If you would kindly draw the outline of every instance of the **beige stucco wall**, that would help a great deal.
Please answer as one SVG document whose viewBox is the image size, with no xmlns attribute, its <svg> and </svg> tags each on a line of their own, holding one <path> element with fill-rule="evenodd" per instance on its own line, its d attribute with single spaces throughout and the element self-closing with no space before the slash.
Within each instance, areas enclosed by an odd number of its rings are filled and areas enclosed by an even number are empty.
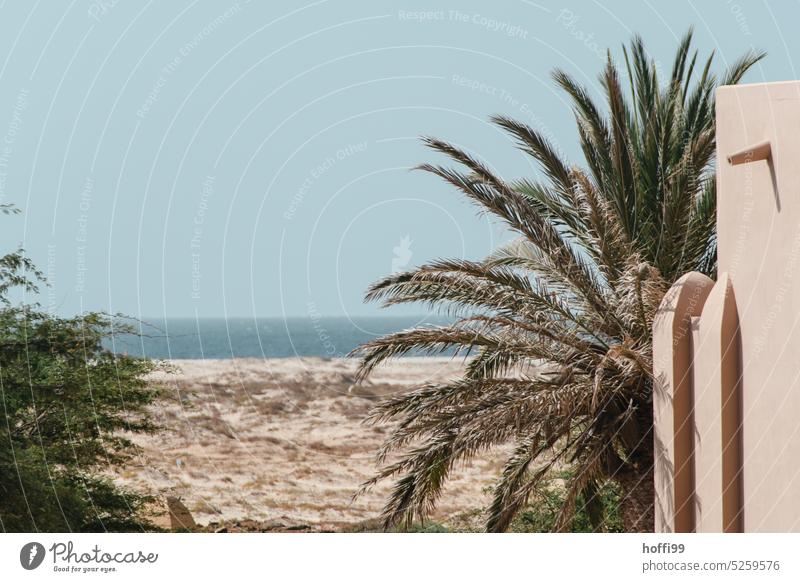
<svg viewBox="0 0 800 582">
<path fill-rule="evenodd" d="M 656 465 L 656 531 L 697 531 L 800 532 L 800 81 L 724 87 L 717 90 L 717 186 L 719 279 L 699 310 L 681 304 L 687 281 L 700 281 L 698 273 L 685 275 L 667 294 L 654 324 L 654 393 Z M 689 443 L 679 426 L 690 425 L 694 436 Z M 691 499 L 692 512 L 681 509 L 685 498 Z M 691 395 L 692 405 L 687 411 L 687 394 Z M 680 471 L 688 462 L 692 471 Z"/>
<path fill-rule="evenodd" d="M 694 422 L 692 413 L 694 406 L 691 375 L 692 343 L 691 318 L 700 314 L 707 297 L 714 284 L 712 280 L 700 273 L 688 273 L 679 279 L 666 294 L 656 315 L 653 328 L 654 372 L 654 431 L 655 527 L 658 532 L 688 532 L 694 529 L 694 467 L 693 463 L 694 435 Z"/>
<path fill-rule="evenodd" d="M 800 280 L 798 276 L 800 251 L 800 81 L 719 88 L 717 92 L 717 171 L 719 271 L 729 273 L 740 322 L 742 359 L 743 477 L 744 530 L 754 532 L 777 532 L 800 531 Z M 770 141 L 772 160 L 733 165 L 725 162 L 727 155 L 762 141 Z"/>
<path fill-rule="evenodd" d="M 707 298 L 700 317 L 692 318 L 693 361 L 692 366 L 694 402 L 695 442 L 694 456 L 695 476 L 694 494 L 695 512 L 695 532 L 742 532 L 741 447 L 740 358 L 738 324 L 733 288 L 727 273 L 721 273 L 716 284 Z"/>
</svg>

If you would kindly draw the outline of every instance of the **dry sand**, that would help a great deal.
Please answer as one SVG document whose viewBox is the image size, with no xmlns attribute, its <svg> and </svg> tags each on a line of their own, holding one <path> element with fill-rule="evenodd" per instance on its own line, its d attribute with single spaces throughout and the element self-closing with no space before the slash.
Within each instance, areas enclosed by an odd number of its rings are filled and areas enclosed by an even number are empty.
<svg viewBox="0 0 800 582">
<path fill-rule="evenodd" d="M 377 370 L 366 384 L 353 385 L 355 362 L 349 359 L 291 358 L 286 359 L 174 360 L 176 373 L 155 377 L 167 387 L 168 397 L 154 408 L 154 415 L 165 430 L 153 436 L 136 436 L 134 440 L 144 449 L 141 458 L 117 477 L 127 485 L 160 497 L 179 496 L 199 524 L 245 519 L 285 526 L 309 525 L 314 529 L 340 529 L 377 518 L 391 484 L 387 482 L 352 502 L 352 497 L 359 485 L 375 473 L 374 454 L 389 429 L 384 426 L 363 425 L 362 421 L 380 397 L 405 391 L 422 382 L 447 380 L 458 376 L 464 364 L 445 358 L 409 358 L 392 361 Z M 491 456 L 461 467 L 448 486 L 433 518 L 444 523 L 462 520 L 467 512 L 487 505 L 486 488 L 500 472 L 500 458 Z"/>
</svg>

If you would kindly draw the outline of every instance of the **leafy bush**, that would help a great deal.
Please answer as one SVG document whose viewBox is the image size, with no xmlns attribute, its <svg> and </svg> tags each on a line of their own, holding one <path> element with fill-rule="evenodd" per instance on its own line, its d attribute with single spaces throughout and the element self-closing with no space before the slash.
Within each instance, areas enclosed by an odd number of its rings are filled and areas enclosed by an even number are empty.
<svg viewBox="0 0 800 582">
<path fill-rule="evenodd" d="M 555 530 L 559 515 L 565 506 L 566 492 L 563 482 L 572 478 L 573 471 L 562 471 L 549 480 L 540 482 L 531 497 L 531 503 L 513 519 L 509 530 L 517 533 L 548 532 Z M 578 496 L 575 513 L 570 526 L 566 531 L 576 532 L 624 532 L 620 511 L 620 487 L 612 481 L 607 481 L 595 490 Z"/>
<path fill-rule="evenodd" d="M 6 307 L 0 311 L 0 475 L 0 529 L 7 531 L 134 531 L 154 528 L 142 515 L 142 510 L 152 499 L 120 487 L 103 474 L 131 459 L 137 450 L 125 434 L 155 430 L 144 410 L 158 395 L 159 391 L 144 379 L 157 366 L 152 361 L 112 353 L 103 347 L 103 341 L 114 334 L 130 330 L 116 326 L 110 317 L 94 313 L 63 319 L 26 307 Z"/>
</svg>

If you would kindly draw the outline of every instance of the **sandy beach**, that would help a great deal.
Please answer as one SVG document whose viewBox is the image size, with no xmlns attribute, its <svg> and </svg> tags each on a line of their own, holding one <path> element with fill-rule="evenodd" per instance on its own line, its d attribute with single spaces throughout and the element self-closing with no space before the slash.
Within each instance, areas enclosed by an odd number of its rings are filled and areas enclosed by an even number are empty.
<svg viewBox="0 0 800 582">
<path fill-rule="evenodd" d="M 250 519 L 266 529 L 307 528 L 314 530 L 344 530 L 368 526 L 378 515 L 391 484 L 387 482 L 352 502 L 352 497 L 359 485 L 374 474 L 374 454 L 387 432 L 387 427 L 366 425 L 362 421 L 380 397 L 408 390 L 425 381 L 443 381 L 458 376 L 464 363 L 446 358 L 410 358 L 395 360 L 378 369 L 366 383 L 353 385 L 356 361 L 339 359 L 288 358 L 282 359 L 173 360 L 175 374 L 159 374 L 153 379 L 166 386 L 168 395 L 153 411 L 155 419 L 166 430 L 151 436 L 137 436 L 134 441 L 143 448 L 142 455 L 116 477 L 125 484 L 160 497 L 179 496 L 200 526 Z M 500 470 L 500 457 L 488 457 L 461 467 L 450 483 L 433 519 L 447 525 L 476 519 L 475 510 L 488 504 L 486 489 Z"/>
</svg>

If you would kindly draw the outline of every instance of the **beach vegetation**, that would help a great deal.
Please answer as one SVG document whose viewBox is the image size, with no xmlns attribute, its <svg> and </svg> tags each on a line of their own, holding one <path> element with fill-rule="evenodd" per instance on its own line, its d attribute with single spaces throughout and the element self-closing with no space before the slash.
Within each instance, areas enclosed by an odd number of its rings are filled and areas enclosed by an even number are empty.
<svg viewBox="0 0 800 582">
<path fill-rule="evenodd" d="M 114 353 L 106 347 L 115 334 L 135 331 L 120 325 L 116 319 L 99 313 L 86 313 L 65 319 L 33 305 L 12 305 L 7 293 L 16 286 L 35 293 L 41 275 L 19 249 L 0 258 L 0 403 L 0 532 L 104 532 L 139 531 L 156 529 L 146 516 L 153 499 L 119 485 L 110 477 L 115 469 L 136 459 L 137 450 L 129 436 L 156 430 L 146 409 L 159 396 L 160 389 L 146 379 L 158 366 L 153 361 Z"/>
</svg>

